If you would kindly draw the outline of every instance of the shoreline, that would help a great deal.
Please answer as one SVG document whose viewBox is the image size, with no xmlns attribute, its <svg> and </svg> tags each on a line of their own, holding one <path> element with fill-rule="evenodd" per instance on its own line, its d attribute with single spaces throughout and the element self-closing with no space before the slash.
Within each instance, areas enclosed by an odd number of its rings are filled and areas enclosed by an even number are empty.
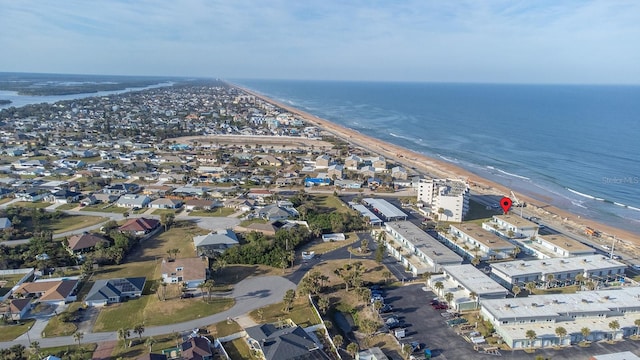
<svg viewBox="0 0 640 360">
<path fill-rule="evenodd" d="M 272 99 L 267 96 L 241 86 L 226 82 L 231 86 L 239 89 L 264 101 L 275 105 L 300 117 L 309 124 L 316 126 L 338 138 L 363 148 L 373 153 L 377 153 L 397 162 L 408 168 L 414 168 L 420 172 L 437 177 L 459 178 L 468 179 L 472 191 L 480 194 L 509 196 L 510 191 L 507 187 L 473 173 L 458 166 L 421 154 L 409 149 L 377 139 L 319 117 L 294 107 Z M 599 222 L 595 220 L 581 217 L 575 214 L 522 194 L 518 194 L 519 199 L 527 203 L 527 211 L 534 212 L 539 216 L 554 224 L 575 229 L 580 229 L 579 233 L 584 236 L 584 229 L 589 226 L 601 232 L 603 236 L 599 239 L 609 242 L 614 238 L 626 245 L 640 246 L 640 235 L 608 225 Z M 602 242 L 595 238 L 589 238 L 596 242 Z"/>
</svg>

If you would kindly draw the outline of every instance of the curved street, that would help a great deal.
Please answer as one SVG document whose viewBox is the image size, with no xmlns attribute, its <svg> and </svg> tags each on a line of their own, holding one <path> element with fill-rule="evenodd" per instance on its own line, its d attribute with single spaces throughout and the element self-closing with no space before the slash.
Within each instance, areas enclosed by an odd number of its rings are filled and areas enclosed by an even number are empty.
<svg viewBox="0 0 640 360">
<path fill-rule="evenodd" d="M 144 336 L 154 336 L 187 331 L 219 322 L 229 318 L 236 318 L 260 307 L 280 302 L 284 294 L 287 290 L 296 288 L 296 284 L 280 276 L 249 277 L 235 285 L 231 295 L 236 301 L 233 307 L 223 312 L 209 316 L 189 321 L 167 325 L 150 327 L 145 328 Z M 72 336 L 48 338 L 42 338 L 40 334 L 25 333 L 14 341 L 8 342 L 0 342 L 0 348 L 8 348 L 19 343 L 29 348 L 29 340 L 39 342 L 41 347 L 55 347 L 75 344 L 76 342 Z M 117 332 L 102 332 L 100 333 L 85 333 L 82 342 L 87 343 L 96 343 L 106 341 L 112 341 L 117 339 Z"/>
</svg>

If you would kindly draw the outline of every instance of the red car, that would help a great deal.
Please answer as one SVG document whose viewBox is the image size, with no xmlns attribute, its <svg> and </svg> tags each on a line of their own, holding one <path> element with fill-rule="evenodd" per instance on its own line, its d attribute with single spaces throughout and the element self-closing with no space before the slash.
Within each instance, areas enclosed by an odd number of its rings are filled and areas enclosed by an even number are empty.
<svg viewBox="0 0 640 360">
<path fill-rule="evenodd" d="M 434 307 L 432 308 L 439 310 L 446 310 L 448 309 L 448 305 L 446 304 L 440 303 L 432 306 Z"/>
</svg>

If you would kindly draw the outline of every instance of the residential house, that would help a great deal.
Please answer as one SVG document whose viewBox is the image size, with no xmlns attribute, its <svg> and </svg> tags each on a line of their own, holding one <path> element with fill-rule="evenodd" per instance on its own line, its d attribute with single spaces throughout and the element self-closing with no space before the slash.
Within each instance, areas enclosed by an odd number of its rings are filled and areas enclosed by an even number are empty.
<svg viewBox="0 0 640 360">
<path fill-rule="evenodd" d="M 352 154 L 347 157 L 344 162 L 344 165 L 346 169 L 354 171 L 357 170 L 359 165 L 362 161 L 362 160 L 359 156 Z"/>
<path fill-rule="evenodd" d="M 249 338 L 248 342 L 252 348 L 262 353 L 265 360 L 271 360 L 324 359 L 330 359 L 330 357 L 318 346 L 310 335 L 305 332 L 303 328 L 299 326 L 277 327 L 272 324 L 262 324 L 245 329 Z"/>
<path fill-rule="evenodd" d="M 102 306 L 113 303 L 118 303 L 128 299 L 136 298 L 141 296 L 146 281 L 146 277 L 134 277 L 130 278 L 118 278 L 102 280 L 96 280 L 96 281 L 85 298 L 85 304 L 88 306 Z"/>
<path fill-rule="evenodd" d="M 45 200 L 51 202 L 59 204 L 75 203 L 78 202 L 82 194 L 78 192 L 71 191 L 66 189 L 61 189 L 50 194 L 46 196 Z"/>
<path fill-rule="evenodd" d="M 45 191 L 41 191 L 37 189 L 33 188 L 29 189 L 27 189 L 19 191 L 15 193 L 15 198 L 19 200 L 19 201 L 30 202 L 36 202 L 41 200 L 45 198 L 49 193 Z"/>
<path fill-rule="evenodd" d="M 159 227 L 160 227 L 160 221 L 158 220 L 141 217 L 128 220 L 126 223 L 119 227 L 119 231 L 123 232 L 127 232 L 137 236 L 143 236 L 150 233 Z"/>
<path fill-rule="evenodd" d="M 371 165 L 375 170 L 377 172 L 381 172 L 386 171 L 386 162 L 385 158 L 381 156 L 377 156 L 370 159 L 371 163 Z"/>
<path fill-rule="evenodd" d="M 263 203 L 268 199 L 272 197 L 272 193 L 270 190 L 266 189 L 250 189 L 248 193 L 246 195 L 247 198 L 255 200 L 261 203 Z"/>
<path fill-rule="evenodd" d="M 33 282 L 26 282 L 20 285 L 14 292 L 14 294 L 21 294 L 25 297 L 36 298 L 38 302 L 57 304 L 62 304 L 74 301 L 76 300 L 76 289 L 79 282 L 77 279 L 46 279 Z"/>
<path fill-rule="evenodd" d="M 96 204 L 98 201 L 95 195 L 91 194 L 93 195 L 89 195 L 80 201 L 80 205 L 83 206 L 87 206 Z"/>
<path fill-rule="evenodd" d="M 103 189 L 103 192 L 107 194 L 118 195 L 130 194 L 134 194 L 140 191 L 140 185 L 133 183 L 119 183 L 113 184 L 108 186 Z"/>
<path fill-rule="evenodd" d="M 271 221 L 287 219 L 293 215 L 286 210 L 287 209 L 271 204 L 273 205 L 268 205 L 264 207 L 257 210 L 259 217 L 266 220 L 271 220 Z"/>
<path fill-rule="evenodd" d="M 3 230 L 12 228 L 12 224 L 10 220 L 8 218 L 4 217 L 3 217 L 1 218 L 0 219 L 0 230 Z"/>
<path fill-rule="evenodd" d="M 23 319 L 31 308 L 32 307 L 31 298 L 19 298 L 17 299 L 11 299 L 8 304 L 4 303 L 0 304 L 0 318 L 3 314 L 7 318 L 15 321 Z"/>
<path fill-rule="evenodd" d="M 408 177 L 407 171 L 402 167 L 398 166 L 391 168 L 391 175 L 393 179 L 397 179 L 406 180 Z"/>
<path fill-rule="evenodd" d="M 228 248 L 239 245 L 239 242 L 237 236 L 231 229 L 225 229 L 200 236 L 196 236 L 193 238 L 194 246 L 196 250 L 196 254 L 200 256 L 205 255 L 209 256 L 218 253 L 223 253 Z"/>
<path fill-rule="evenodd" d="M 209 339 L 204 337 L 196 336 L 192 336 L 181 344 L 180 348 L 181 352 L 179 357 L 184 360 L 213 360 L 212 345 Z"/>
<path fill-rule="evenodd" d="M 115 204 L 117 207 L 134 208 L 143 208 L 148 206 L 151 202 L 151 198 L 145 195 L 126 194 L 121 196 L 116 202 Z"/>
<path fill-rule="evenodd" d="M 222 203 L 216 200 L 202 199 L 190 199 L 185 201 L 184 208 L 190 211 L 193 210 L 212 210 L 218 207 L 223 207 Z"/>
<path fill-rule="evenodd" d="M 282 165 L 282 161 L 271 155 L 263 155 L 265 156 L 260 156 L 258 160 L 257 159 L 257 164 L 261 166 L 280 166 Z"/>
<path fill-rule="evenodd" d="M 149 203 L 149 207 L 151 208 L 162 209 L 177 209 L 181 207 L 182 207 L 183 203 L 182 201 L 177 199 L 163 198 L 159 198 Z"/>
<path fill-rule="evenodd" d="M 325 154 L 321 154 L 323 155 L 318 156 L 315 161 L 315 168 L 317 169 L 328 168 L 331 162 L 331 157 Z"/>
<path fill-rule="evenodd" d="M 170 194 L 173 189 L 173 187 L 165 185 L 148 185 L 150 186 L 145 186 L 145 187 L 142 192 L 145 195 L 166 196 L 164 195 Z"/>
<path fill-rule="evenodd" d="M 136 360 L 168 360 L 167 355 L 163 354 L 158 354 L 151 353 L 147 354 L 144 354 L 136 358 Z"/>
<path fill-rule="evenodd" d="M 0 199 L 5 198 L 13 194 L 15 192 L 11 189 L 5 188 L 4 187 L 0 187 Z"/>
<path fill-rule="evenodd" d="M 327 170 L 327 176 L 333 179 L 333 178 L 338 179 L 342 179 L 343 177 L 344 166 L 340 164 L 333 164 L 335 165 L 330 165 L 328 169 Z"/>
<path fill-rule="evenodd" d="M 118 195 L 102 193 L 94 193 L 93 196 L 97 202 L 107 204 L 112 203 L 118 200 L 119 196 Z"/>
<path fill-rule="evenodd" d="M 187 288 L 196 288 L 201 284 L 205 282 L 207 277 L 207 261 L 202 259 L 201 257 L 194 257 L 190 258 L 163 259 L 161 266 L 161 274 L 162 278 L 165 283 L 182 283 L 186 284 Z"/>
<path fill-rule="evenodd" d="M 68 238 L 68 245 L 66 246 L 67 250 L 71 253 L 79 253 L 91 250 L 97 245 L 101 243 L 107 245 L 109 244 L 109 241 L 101 235 L 90 233 L 85 233 L 78 235 L 74 235 Z"/>
<path fill-rule="evenodd" d="M 374 177 L 375 175 L 375 169 L 371 166 L 364 166 L 357 171 L 365 178 Z"/>
</svg>

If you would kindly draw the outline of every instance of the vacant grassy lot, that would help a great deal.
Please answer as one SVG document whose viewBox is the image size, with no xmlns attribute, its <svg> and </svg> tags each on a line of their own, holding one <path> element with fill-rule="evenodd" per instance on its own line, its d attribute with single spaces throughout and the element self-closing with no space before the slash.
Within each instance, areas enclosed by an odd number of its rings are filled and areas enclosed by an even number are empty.
<svg viewBox="0 0 640 360">
<path fill-rule="evenodd" d="M 45 208 L 52 205 L 52 203 L 44 202 L 26 202 L 20 201 L 12 204 L 9 206 L 13 206 L 27 208 Z"/>
<path fill-rule="evenodd" d="M 51 220 L 46 226 L 47 229 L 52 231 L 55 233 L 61 233 L 69 231 L 72 231 L 99 224 L 108 220 L 109 219 L 104 217 L 88 216 L 75 216 L 71 215 L 62 217 L 56 220 Z"/>
<path fill-rule="evenodd" d="M 80 205 L 77 203 L 70 203 L 66 204 L 63 204 L 57 207 L 56 210 L 60 210 L 61 211 L 74 209 L 78 207 Z"/>
<path fill-rule="evenodd" d="M 231 359 L 259 359 L 259 357 L 252 356 L 251 352 L 244 338 L 239 338 L 230 342 L 224 343 L 224 347 L 228 354 Z"/>
<path fill-rule="evenodd" d="M 223 337 L 242 331 L 243 329 L 237 322 L 233 320 L 228 320 L 230 321 L 225 320 L 217 323 L 213 326 L 214 329 L 212 335 L 219 337 Z"/>
<path fill-rule="evenodd" d="M 320 320 L 315 314 L 311 306 L 307 297 L 297 297 L 288 313 L 283 310 L 284 303 L 282 302 L 274 304 L 252 311 L 250 315 L 252 319 L 259 323 L 272 323 L 282 319 L 290 319 L 299 326 L 306 327 L 321 323 Z M 260 314 L 260 310 L 262 310 L 262 317 Z"/>
<path fill-rule="evenodd" d="M 316 253 L 316 255 L 323 254 L 337 249 L 346 246 L 351 245 L 359 239 L 355 233 L 347 233 L 345 241 L 327 242 L 322 241 L 322 239 L 317 239 L 309 243 L 304 245 L 301 249 L 301 251 L 312 251 Z"/>
<path fill-rule="evenodd" d="M 11 290 L 11 288 L 26 274 L 11 274 L 9 275 L 0 275 L 0 296 L 2 296 Z"/>
<path fill-rule="evenodd" d="M 218 270 L 213 276 L 217 285 L 233 285 L 251 276 L 259 276 L 282 275 L 282 270 L 280 269 L 270 267 L 263 265 L 249 265 L 235 264 L 226 266 L 222 269 Z"/>
<path fill-rule="evenodd" d="M 190 212 L 188 216 L 193 216 L 214 217 L 226 217 L 236 212 L 236 210 L 231 208 L 223 207 L 222 207 L 212 210 L 195 210 Z"/>
<path fill-rule="evenodd" d="M 153 260 L 147 260 L 149 261 L 130 262 L 119 265 L 108 265 L 96 270 L 91 280 L 105 279 L 121 277 L 129 277 L 144 276 L 148 279 L 152 279 L 155 278 L 156 270 L 160 263 Z"/>
<path fill-rule="evenodd" d="M 4 325 L 0 326 L 0 341 L 10 341 L 25 333 L 33 324 L 36 320 L 24 320 L 21 325 Z"/>
<path fill-rule="evenodd" d="M 138 338 L 137 334 L 132 334 L 133 336 L 129 338 L 132 342 L 133 345 L 129 347 L 125 347 L 121 340 L 117 345 L 111 355 L 111 358 L 116 359 L 135 359 L 145 354 L 149 354 L 149 347 L 145 345 L 145 342 L 148 337 Z M 152 353 L 158 353 L 162 350 L 174 347 L 176 346 L 176 339 L 170 334 L 153 337 L 156 342 L 152 347 Z"/>
<path fill-rule="evenodd" d="M 470 200 L 469 203 L 469 211 L 465 217 L 465 221 L 482 220 L 490 218 L 494 215 L 502 214 L 502 210 L 490 208 L 487 210 L 486 206 L 476 201 Z"/>
<path fill-rule="evenodd" d="M 310 195 L 310 199 L 321 212 L 328 211 L 326 212 L 335 211 L 342 213 L 349 213 L 355 214 L 355 211 L 351 210 L 348 206 L 337 197 L 333 195 L 323 194 L 315 194 L 311 196 Z"/>
<path fill-rule="evenodd" d="M 156 209 L 151 213 L 154 215 L 159 215 L 159 216 L 163 214 L 174 214 L 174 215 L 181 211 L 183 209 Z M 144 210 L 149 210 L 147 209 L 146 209 Z"/>
<path fill-rule="evenodd" d="M 130 209 L 122 207 L 118 207 L 111 205 L 100 204 L 96 204 L 94 205 L 89 205 L 82 208 L 81 211 L 99 212 L 112 213 L 118 213 L 122 214 L 128 211 Z"/>
<path fill-rule="evenodd" d="M 101 309 L 95 323 L 93 331 L 95 332 L 110 331 L 116 331 L 121 328 L 132 328 L 137 324 L 145 323 L 144 310 L 148 302 L 152 296 L 148 295 L 137 299 L 133 299 L 122 303 L 109 305 Z"/>
<path fill-rule="evenodd" d="M 167 250 L 172 249 L 178 249 L 181 251 L 175 256 L 179 258 L 192 257 L 196 256 L 193 244 L 193 236 L 208 234 L 208 230 L 202 229 L 190 221 L 177 221 L 169 230 L 143 242 L 127 259 L 127 262 L 136 261 L 143 261 L 154 260 L 158 258 L 168 257 Z"/>
<path fill-rule="evenodd" d="M 5 198 L 0 199 L 0 205 L 3 204 L 7 203 L 14 200 L 14 199 L 9 197 L 5 197 Z"/>
</svg>

